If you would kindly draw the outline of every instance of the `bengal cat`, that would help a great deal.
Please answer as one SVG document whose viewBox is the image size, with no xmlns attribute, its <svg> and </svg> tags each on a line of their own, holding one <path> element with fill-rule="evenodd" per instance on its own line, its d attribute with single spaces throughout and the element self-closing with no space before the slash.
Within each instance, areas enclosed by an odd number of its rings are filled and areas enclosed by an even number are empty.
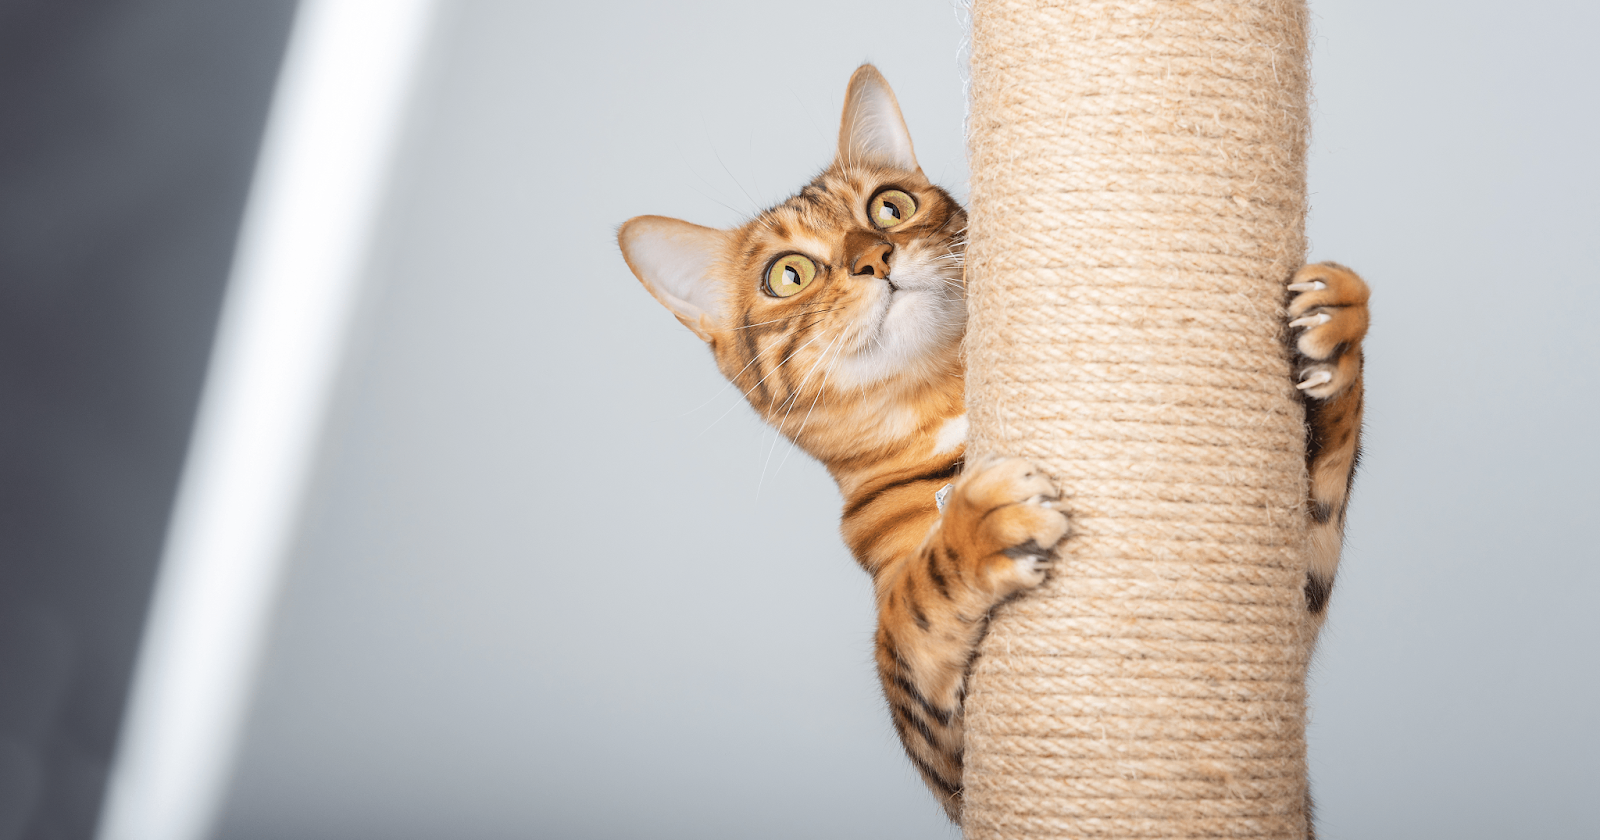
<svg viewBox="0 0 1600 840">
<path fill-rule="evenodd" d="M 872 579 L 877 600 L 876 664 L 895 727 L 912 762 L 953 820 L 960 814 L 963 743 L 963 697 L 968 670 L 992 609 L 1010 596 L 1041 584 L 1069 525 L 1052 480 L 1025 460 L 1001 457 L 966 464 L 962 345 L 966 316 L 963 271 L 965 210 L 923 174 L 892 90 L 874 67 L 864 64 L 849 81 L 834 162 L 793 197 L 728 231 L 657 216 L 634 217 L 621 227 L 618 240 L 628 265 L 650 293 L 709 346 L 718 366 L 764 419 L 827 467 L 846 501 L 840 525 L 845 542 Z M 1298 386 L 1306 402 L 1313 560 L 1305 589 L 1307 606 L 1320 626 L 1338 562 L 1349 483 L 1356 464 L 1362 409 L 1362 341 L 1367 325 L 1367 286 L 1340 265 L 1306 265 L 1288 284 L 1286 335 L 1293 341 Z"/>
</svg>

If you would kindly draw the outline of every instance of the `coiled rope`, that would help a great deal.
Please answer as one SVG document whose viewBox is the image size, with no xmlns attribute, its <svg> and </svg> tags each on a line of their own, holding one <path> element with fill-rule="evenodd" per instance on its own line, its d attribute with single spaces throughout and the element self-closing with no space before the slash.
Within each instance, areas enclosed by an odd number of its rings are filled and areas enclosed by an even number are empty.
<svg viewBox="0 0 1600 840">
<path fill-rule="evenodd" d="M 1306 10 L 1302 0 L 976 0 L 972 8 L 968 391 L 972 454 L 993 452 L 1034 458 L 1060 479 L 1074 529 L 1047 584 L 997 611 L 968 686 L 964 829 L 968 838 L 1306 837 L 1304 563 L 1298 549 L 1304 527 L 1303 417 L 1280 332 L 1286 280 L 1303 260 L 1308 96 Z"/>
</svg>

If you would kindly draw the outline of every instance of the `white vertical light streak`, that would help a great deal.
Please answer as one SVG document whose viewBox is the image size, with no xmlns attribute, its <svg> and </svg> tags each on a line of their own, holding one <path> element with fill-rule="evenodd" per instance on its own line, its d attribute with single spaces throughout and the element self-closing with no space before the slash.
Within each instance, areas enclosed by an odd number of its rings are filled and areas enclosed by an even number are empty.
<svg viewBox="0 0 1600 840">
<path fill-rule="evenodd" d="M 280 574 L 290 549 L 393 155 L 435 5 L 433 0 L 303 0 L 295 20 L 247 207 L 194 433 L 184 468 L 99 828 L 98 840 L 203 840 L 215 829 Z"/>
</svg>

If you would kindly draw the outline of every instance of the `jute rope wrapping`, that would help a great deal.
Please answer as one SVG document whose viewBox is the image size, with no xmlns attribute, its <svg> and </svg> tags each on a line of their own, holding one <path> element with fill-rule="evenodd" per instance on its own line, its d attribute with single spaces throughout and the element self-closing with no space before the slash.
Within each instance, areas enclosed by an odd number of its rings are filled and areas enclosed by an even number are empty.
<svg viewBox="0 0 1600 840">
<path fill-rule="evenodd" d="M 972 10 L 968 391 L 972 454 L 999 453 L 1034 458 L 1061 481 L 1074 529 L 1045 587 L 998 610 L 974 668 L 968 697 L 964 827 L 968 838 L 1164 837 L 1305 837 L 1304 681 L 1309 641 L 1303 627 L 1303 421 L 1280 332 L 1285 281 L 1302 261 L 1307 90 L 1305 12 L 1302 0 L 976 0 Z"/>
</svg>

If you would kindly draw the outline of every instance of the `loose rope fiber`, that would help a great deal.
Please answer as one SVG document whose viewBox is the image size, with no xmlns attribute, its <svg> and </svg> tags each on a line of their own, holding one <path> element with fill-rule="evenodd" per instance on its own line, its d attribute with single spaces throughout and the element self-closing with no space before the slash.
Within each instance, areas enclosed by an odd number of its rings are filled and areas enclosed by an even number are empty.
<svg viewBox="0 0 1600 840">
<path fill-rule="evenodd" d="M 975 0 L 972 11 L 968 384 L 971 451 L 1033 458 L 1060 480 L 1074 529 L 1046 585 L 997 611 L 974 668 L 968 697 L 964 827 L 967 838 L 1306 837 L 1304 736 L 1305 616 L 1303 417 L 1280 332 L 1287 279 L 1302 262 L 1308 82 L 1304 0 Z"/>
</svg>

